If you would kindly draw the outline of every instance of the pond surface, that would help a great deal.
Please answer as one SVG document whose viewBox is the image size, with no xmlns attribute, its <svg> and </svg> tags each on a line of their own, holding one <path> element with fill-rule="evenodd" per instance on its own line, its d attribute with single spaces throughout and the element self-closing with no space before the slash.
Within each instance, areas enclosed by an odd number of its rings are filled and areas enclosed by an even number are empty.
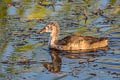
<svg viewBox="0 0 120 80">
<path fill-rule="evenodd" d="M 1 0 L 0 5 L 0 80 L 120 80 L 120 0 L 47 0 Z M 80 34 L 84 36 L 109 37 L 109 49 L 100 50 L 95 52 L 77 52 L 77 54 L 71 54 L 66 52 L 53 50 L 48 50 L 48 42 L 49 34 L 47 33 L 41 35 L 39 32 L 46 24 L 51 21 L 55 21 L 59 23 L 61 30 L 60 39 L 68 35 L 75 34 Z"/>
</svg>

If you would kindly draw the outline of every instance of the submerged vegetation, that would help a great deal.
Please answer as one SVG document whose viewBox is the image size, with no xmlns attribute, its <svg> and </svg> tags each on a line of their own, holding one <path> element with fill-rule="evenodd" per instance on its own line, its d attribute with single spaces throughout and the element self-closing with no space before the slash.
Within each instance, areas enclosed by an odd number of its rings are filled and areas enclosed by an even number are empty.
<svg viewBox="0 0 120 80">
<path fill-rule="evenodd" d="M 28 17 L 28 19 L 32 20 L 31 19 L 33 20 L 34 19 L 40 19 L 44 20 L 47 16 L 50 16 L 50 11 L 45 8 L 46 7 L 41 6 L 37 5 L 39 6 L 35 6 L 35 7 L 31 13 Z"/>
</svg>

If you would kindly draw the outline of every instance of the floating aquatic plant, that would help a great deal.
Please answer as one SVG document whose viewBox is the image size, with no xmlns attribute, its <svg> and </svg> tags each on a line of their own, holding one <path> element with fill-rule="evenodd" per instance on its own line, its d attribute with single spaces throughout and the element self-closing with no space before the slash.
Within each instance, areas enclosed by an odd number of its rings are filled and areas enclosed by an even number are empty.
<svg viewBox="0 0 120 80">
<path fill-rule="evenodd" d="M 28 15 L 28 19 L 32 20 L 35 19 L 43 19 L 49 16 L 51 12 L 51 11 L 42 6 L 36 6 L 29 16 Z"/>
<path fill-rule="evenodd" d="M 18 52 L 22 52 L 31 51 L 38 47 L 42 45 L 41 43 L 36 43 L 38 44 L 29 44 L 21 47 L 21 46 L 16 47 L 15 51 Z"/>
</svg>

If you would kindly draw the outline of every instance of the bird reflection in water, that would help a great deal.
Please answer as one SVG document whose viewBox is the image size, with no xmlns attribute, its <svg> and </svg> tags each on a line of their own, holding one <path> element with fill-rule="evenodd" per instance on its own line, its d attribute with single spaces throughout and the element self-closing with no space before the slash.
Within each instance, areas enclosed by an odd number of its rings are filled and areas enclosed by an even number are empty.
<svg viewBox="0 0 120 80">
<path fill-rule="evenodd" d="M 96 54 L 97 51 L 102 51 L 100 50 L 105 51 L 109 50 L 108 49 L 108 47 L 104 47 L 104 48 L 95 49 L 91 50 L 81 50 L 77 51 L 79 50 L 75 51 L 65 51 L 67 52 L 63 51 L 59 51 L 55 49 L 50 49 L 50 51 L 49 49 L 52 60 L 52 62 L 49 62 L 42 65 L 49 71 L 56 74 L 57 73 L 59 73 L 61 71 L 62 61 L 61 57 L 63 56 L 68 58 L 71 59 L 84 59 L 81 57 L 88 57 L 87 58 L 87 59 L 85 58 L 86 60 L 90 61 L 88 59 L 91 58 L 92 57 L 93 58 L 101 56 L 103 56 L 103 53 L 102 55 L 100 54 Z"/>
<path fill-rule="evenodd" d="M 56 73 L 60 72 L 62 63 L 61 56 L 59 55 L 59 51 L 54 49 L 52 49 L 51 51 L 50 49 L 50 53 L 52 60 L 52 62 L 46 63 L 45 62 L 44 67 L 48 69 L 48 71 L 53 72 L 51 73 Z"/>
</svg>

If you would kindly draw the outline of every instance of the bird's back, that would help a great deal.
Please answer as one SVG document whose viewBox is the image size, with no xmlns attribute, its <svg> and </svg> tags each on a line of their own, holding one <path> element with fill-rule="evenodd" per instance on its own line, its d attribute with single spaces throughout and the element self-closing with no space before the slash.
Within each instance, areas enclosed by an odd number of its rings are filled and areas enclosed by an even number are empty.
<svg viewBox="0 0 120 80">
<path fill-rule="evenodd" d="M 66 37 L 61 40 L 60 39 L 57 45 L 57 48 L 63 50 L 73 50 L 86 49 L 90 49 L 104 47 L 108 45 L 108 38 L 99 38 L 88 36 L 73 35 L 69 36 Z"/>
</svg>

